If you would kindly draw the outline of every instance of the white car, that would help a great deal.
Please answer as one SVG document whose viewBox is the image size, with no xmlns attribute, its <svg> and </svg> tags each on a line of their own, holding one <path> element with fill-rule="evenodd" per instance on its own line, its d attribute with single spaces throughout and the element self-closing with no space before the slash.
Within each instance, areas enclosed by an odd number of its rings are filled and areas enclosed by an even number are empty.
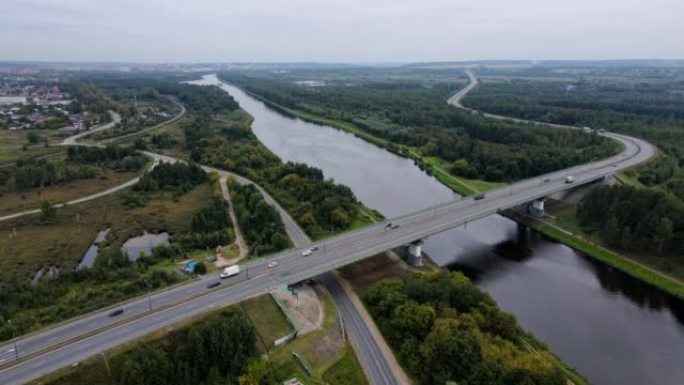
<svg viewBox="0 0 684 385">
<path fill-rule="evenodd" d="M 272 268 L 277 266 L 278 264 L 278 262 L 276 261 L 272 261 L 267 264 L 267 268 Z"/>
<path fill-rule="evenodd" d="M 308 249 L 302 252 L 302 256 L 307 257 L 305 256 L 310 256 L 312 254 L 312 250 L 310 249 Z"/>
</svg>

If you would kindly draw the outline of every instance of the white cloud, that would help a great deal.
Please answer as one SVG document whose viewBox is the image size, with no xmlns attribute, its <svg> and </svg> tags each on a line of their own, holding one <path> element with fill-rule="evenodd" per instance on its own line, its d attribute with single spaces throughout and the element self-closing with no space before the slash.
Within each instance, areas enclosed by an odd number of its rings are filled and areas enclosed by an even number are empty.
<svg viewBox="0 0 684 385">
<path fill-rule="evenodd" d="M 673 0 L 652 0 L 647 3 L 640 0 L 479 0 L 403 0 L 253 0 L 249 1 L 219 0 L 182 1 L 174 0 L 4 0 L 0 14 L 0 60 L 179 61 L 407 61 L 534 58 L 565 59 L 638 58 L 683 58 L 684 54 L 681 41 L 684 36 L 684 2 Z"/>
</svg>

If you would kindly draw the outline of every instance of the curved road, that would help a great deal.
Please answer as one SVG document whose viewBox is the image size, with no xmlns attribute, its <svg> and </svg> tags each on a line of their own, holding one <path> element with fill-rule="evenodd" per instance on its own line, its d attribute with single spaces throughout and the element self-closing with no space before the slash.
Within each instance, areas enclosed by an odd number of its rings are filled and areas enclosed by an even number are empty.
<svg viewBox="0 0 684 385">
<path fill-rule="evenodd" d="M 643 140 L 606 132 L 604 135 L 624 143 L 624 150 L 622 154 L 591 164 L 578 166 L 519 182 L 506 187 L 488 192 L 485 199 L 479 200 L 468 198 L 446 203 L 392 219 L 397 229 L 388 229 L 385 222 L 314 243 L 320 249 L 305 259 L 301 255 L 303 249 L 299 248 L 245 264 L 240 275 L 225 280 L 217 289 L 207 289 L 207 281 L 216 276 L 151 295 L 152 309 L 148 309 L 148 297 L 138 298 L 117 306 L 125 309 L 125 314 L 113 318 L 108 316 L 109 310 L 98 311 L 61 324 L 49 329 L 16 340 L 22 360 L 16 363 L 5 363 L 6 368 L 0 371 L 0 383 L 7 385 L 21 384 L 62 367 L 67 366 L 158 329 L 261 293 L 271 288 L 313 277 L 345 265 L 492 214 L 504 209 L 567 189 L 642 163 L 654 155 L 654 148 Z M 0 354 L 10 351 L 13 347 L 11 342 L 0 347 Z M 566 175 L 574 175 L 575 183 L 571 185 L 565 183 Z M 265 266 L 274 259 L 279 262 L 277 267 L 270 269 Z M 173 159 L 156 154 L 160 160 Z"/>
</svg>

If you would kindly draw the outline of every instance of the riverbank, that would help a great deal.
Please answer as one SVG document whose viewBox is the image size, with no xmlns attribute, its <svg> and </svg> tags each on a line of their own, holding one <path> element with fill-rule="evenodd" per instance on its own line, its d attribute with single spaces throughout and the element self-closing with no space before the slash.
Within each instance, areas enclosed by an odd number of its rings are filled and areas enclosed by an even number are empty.
<svg viewBox="0 0 684 385">
<path fill-rule="evenodd" d="M 593 258 L 617 269 L 631 276 L 656 287 L 674 296 L 684 299 L 684 283 L 659 271 L 614 252 L 599 245 L 597 245 L 565 229 L 537 218 L 532 218 L 528 216 L 512 210 L 507 210 L 504 215 L 537 231 L 545 236 L 585 254 Z"/>
<path fill-rule="evenodd" d="M 447 172 L 439 165 L 443 162 L 437 159 L 425 157 L 417 153 L 418 149 L 396 144 L 386 139 L 370 134 L 362 128 L 348 121 L 326 118 L 306 112 L 285 107 L 244 89 L 244 92 L 265 104 L 269 107 L 289 117 L 298 118 L 311 123 L 330 126 L 352 134 L 396 155 L 413 160 L 419 168 L 435 178 L 455 192 L 464 196 L 469 196 L 503 186 L 505 184 L 459 178 Z"/>
<path fill-rule="evenodd" d="M 440 182 L 458 194 L 466 196 L 498 187 L 493 183 L 478 181 L 465 181 L 450 174 L 443 170 L 443 160 L 432 158 L 427 158 L 420 155 L 413 149 L 398 145 L 388 140 L 373 135 L 352 123 L 340 120 L 326 118 L 306 112 L 285 107 L 255 94 L 245 90 L 247 94 L 261 101 L 270 107 L 287 116 L 304 120 L 312 123 L 331 126 L 350 133 L 397 155 L 411 159 L 423 170 L 434 177 Z M 684 283 L 657 270 L 597 245 L 574 234 L 560 227 L 547 223 L 541 224 L 535 221 L 516 216 L 506 215 L 511 219 L 530 227 L 550 238 L 560 243 L 591 256 L 634 277 L 659 288 L 670 294 L 684 299 Z"/>
</svg>

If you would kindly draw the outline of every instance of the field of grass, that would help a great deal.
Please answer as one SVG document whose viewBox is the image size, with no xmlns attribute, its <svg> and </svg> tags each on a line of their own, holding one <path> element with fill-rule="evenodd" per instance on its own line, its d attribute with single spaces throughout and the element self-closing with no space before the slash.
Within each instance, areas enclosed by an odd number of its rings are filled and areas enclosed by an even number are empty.
<svg viewBox="0 0 684 385">
<path fill-rule="evenodd" d="M 422 157 L 427 163 L 432 166 L 431 171 L 436 178 L 456 192 L 462 195 L 472 195 L 477 192 L 484 192 L 505 186 L 505 183 L 494 182 L 490 182 L 482 180 L 462 178 L 463 177 L 457 177 L 447 171 L 450 166 L 448 162 L 440 158 L 434 157 Z"/>
<path fill-rule="evenodd" d="M 20 192 L 13 190 L 4 192 L 0 192 L 0 216 L 22 211 L 39 208 L 42 201 L 48 201 L 53 203 L 66 202 L 70 200 L 106 190 L 110 188 L 126 182 L 141 174 L 143 170 L 136 172 L 121 172 L 110 169 L 106 169 L 98 178 L 79 180 L 62 185 L 47 186 L 43 188 L 35 188 Z M 149 164 L 143 168 L 148 169 Z"/>
<path fill-rule="evenodd" d="M 27 131 L 21 130 L 9 131 L 11 130 L 0 130 L 0 165 L 13 162 L 21 158 L 45 155 L 64 151 L 64 148 L 55 146 L 45 147 L 44 143 L 35 144 L 28 146 L 25 151 L 23 146 L 27 144 Z M 53 144 L 62 140 L 62 137 L 57 130 L 31 130 L 38 135 L 47 139 L 49 144 Z"/>
<path fill-rule="evenodd" d="M 240 306 L 247 315 L 254 326 L 258 334 L 257 343 L 260 352 L 266 353 L 273 349 L 273 342 L 277 339 L 291 333 L 292 329 L 285 316 L 280 310 L 270 295 L 265 294 L 242 302 L 241 301 Z"/>
<path fill-rule="evenodd" d="M 367 383 L 364 378 L 363 371 L 348 344 L 342 340 L 337 311 L 330 298 L 319 291 L 324 307 L 325 314 L 322 328 L 303 335 L 280 347 L 273 349 L 269 355 L 269 366 L 271 373 L 271 383 L 279 383 L 294 376 L 303 380 L 307 384 L 328 384 L 332 385 L 363 384 Z M 293 351 L 301 355 L 314 368 L 314 375 L 310 377 L 304 370 L 293 356 Z M 267 325 L 262 332 L 259 324 L 255 323 L 255 327 L 263 334 L 267 334 L 271 327 Z M 274 305 L 266 309 L 274 309 L 284 318 L 278 307 Z M 357 378 L 364 380 L 357 383 Z M 346 375 L 354 372 L 353 376 Z"/>
<path fill-rule="evenodd" d="M 350 347 L 344 349 L 342 357 L 323 374 L 322 378 L 325 383 L 343 385 L 361 385 L 368 384 L 368 381 L 365 377 L 363 371 L 360 371 L 360 365 L 354 353 Z"/>
<path fill-rule="evenodd" d="M 107 244 L 118 247 L 128 238 L 139 235 L 144 231 L 153 232 L 167 231 L 172 234 L 189 231 L 193 212 L 210 203 L 211 191 L 209 184 L 202 184 L 174 201 L 170 192 L 157 194 L 151 198 L 144 207 L 128 208 L 123 204 L 122 197 L 127 190 L 91 201 L 58 209 L 57 223 L 43 223 L 40 214 L 26 216 L 0 223 L 0 260 L 3 264 L 3 268 L 0 272 L 0 282 L 13 277 L 30 277 L 42 266 L 56 266 L 61 269 L 71 270 L 77 265 L 99 230 L 109 227 L 111 231 L 107 238 Z"/>
</svg>

